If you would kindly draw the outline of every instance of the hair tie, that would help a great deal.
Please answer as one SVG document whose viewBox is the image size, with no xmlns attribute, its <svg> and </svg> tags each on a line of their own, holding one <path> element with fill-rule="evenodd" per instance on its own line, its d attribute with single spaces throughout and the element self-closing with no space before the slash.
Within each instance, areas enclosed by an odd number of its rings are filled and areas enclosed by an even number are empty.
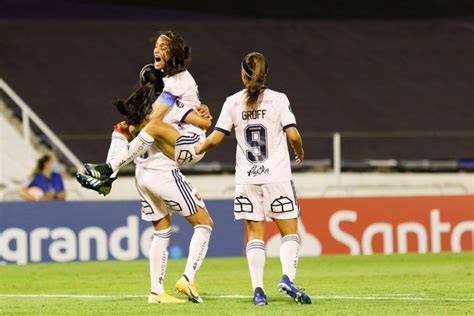
<svg viewBox="0 0 474 316">
<path fill-rule="evenodd" d="M 242 64 L 242 69 L 243 69 L 246 75 L 250 80 L 252 77 L 253 72 L 247 64 L 244 64 L 242 61 L 241 66 Z"/>
</svg>

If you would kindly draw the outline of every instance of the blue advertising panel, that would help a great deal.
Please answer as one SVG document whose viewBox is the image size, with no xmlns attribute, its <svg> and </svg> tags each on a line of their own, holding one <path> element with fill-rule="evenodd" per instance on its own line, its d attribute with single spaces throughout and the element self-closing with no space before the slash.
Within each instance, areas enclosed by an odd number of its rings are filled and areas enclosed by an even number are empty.
<svg viewBox="0 0 474 316">
<path fill-rule="evenodd" d="M 0 263 L 58 262 L 100 260 L 131 260 L 141 258 L 147 258 L 153 231 L 150 223 L 140 219 L 141 204 L 135 201 L 91 202 L 67 202 L 53 201 L 51 202 L 12 202 L 0 203 Z M 239 256 L 243 254 L 243 231 L 241 222 L 235 222 L 233 218 L 233 200 L 214 200 L 205 202 L 214 222 L 214 227 L 207 256 Z M 189 243 L 193 233 L 192 226 L 181 216 L 175 214 L 172 218 L 172 234 L 169 249 L 170 258 L 187 257 Z"/>
</svg>

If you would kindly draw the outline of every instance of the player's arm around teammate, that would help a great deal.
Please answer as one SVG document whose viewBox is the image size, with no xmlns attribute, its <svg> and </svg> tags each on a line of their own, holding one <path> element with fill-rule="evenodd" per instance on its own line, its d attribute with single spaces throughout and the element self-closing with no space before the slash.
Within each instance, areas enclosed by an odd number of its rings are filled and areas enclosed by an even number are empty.
<svg viewBox="0 0 474 316">
<path fill-rule="evenodd" d="M 124 150 L 128 145 L 137 135 L 143 127 L 147 125 L 153 102 L 163 89 L 162 72 L 155 69 L 154 65 L 150 64 L 144 66 L 140 72 L 139 79 L 141 87 L 133 92 L 126 100 L 117 99 L 114 103 L 119 113 L 125 116 L 125 120 L 114 125 L 106 161 L 108 162 L 115 158 L 117 154 Z M 202 104 L 195 109 L 185 106 L 173 117 L 181 123 L 190 124 L 206 130 L 212 125 L 212 116 L 207 105 Z M 109 179 L 99 180 L 86 174 L 77 173 L 76 177 L 79 183 L 85 188 L 93 190 L 105 196 L 110 193 L 112 184 L 116 179 L 117 173 L 114 173 Z M 173 157 L 166 156 L 173 160 Z"/>
<path fill-rule="evenodd" d="M 173 158 L 181 163 L 193 163 L 202 159 L 195 156 L 193 146 L 189 146 L 190 140 L 196 140 L 196 138 L 180 134 L 173 126 L 164 122 L 163 119 L 173 106 L 179 102 L 184 104 L 188 101 L 199 104 L 197 86 L 192 77 L 186 69 L 190 61 L 190 48 L 184 41 L 179 34 L 171 31 L 159 33 L 153 52 L 155 69 L 161 71 L 165 74 L 165 85 L 163 91 L 152 105 L 152 110 L 148 117 L 148 121 L 135 139 L 109 162 L 105 164 L 94 164 L 88 163 L 84 165 L 89 175 L 99 180 L 105 180 L 120 169 L 145 153 L 156 142 L 166 155 Z M 190 157 L 181 161 L 180 157 L 183 150 Z"/>
<path fill-rule="evenodd" d="M 238 145 L 236 153 L 236 185 L 234 205 L 234 218 L 244 220 L 248 238 L 246 253 L 254 294 L 254 305 L 267 305 L 267 299 L 263 284 L 265 257 L 264 235 L 265 231 L 265 221 L 274 221 L 279 229 L 282 239 L 280 254 L 282 269 L 282 277 L 278 284 L 279 290 L 288 294 L 292 299 L 301 304 L 311 304 L 311 298 L 294 284 L 298 257 L 299 241 L 297 226 L 297 219 L 301 215 L 292 179 L 287 143 L 287 138 L 294 151 L 296 161 L 299 165 L 304 159 L 304 151 L 301 137 L 296 127 L 296 122 L 286 95 L 266 88 L 265 83 L 268 71 L 268 67 L 265 57 L 259 53 L 251 53 L 244 57 L 241 66 L 241 75 L 244 89 L 227 98 L 223 106 L 214 130 L 202 145 L 196 145 L 195 152 L 202 153 L 219 145 L 234 127 Z"/>
</svg>

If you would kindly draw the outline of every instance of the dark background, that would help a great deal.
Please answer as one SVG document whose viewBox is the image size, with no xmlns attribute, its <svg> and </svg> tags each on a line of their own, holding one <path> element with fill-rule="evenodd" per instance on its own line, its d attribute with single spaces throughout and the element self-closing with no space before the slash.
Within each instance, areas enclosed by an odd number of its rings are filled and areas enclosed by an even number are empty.
<svg viewBox="0 0 474 316">
<path fill-rule="evenodd" d="M 110 103 L 115 99 L 127 96 L 137 84 L 137 74 L 141 66 L 152 61 L 153 38 L 157 31 L 171 29 L 180 33 L 193 48 L 193 61 L 189 69 L 198 84 L 202 101 L 210 106 L 216 121 L 225 97 L 241 89 L 240 62 L 245 53 L 258 50 L 267 56 L 270 67 L 268 87 L 288 95 L 304 140 L 307 159 L 320 159 L 332 156 L 331 135 L 334 131 L 342 132 L 342 150 L 344 159 L 422 159 L 465 158 L 474 156 L 473 37 L 472 1 L 274 1 L 270 2 L 240 1 L 227 1 L 225 7 L 212 6 L 211 2 L 117 1 L 30 0 L 26 1 L 0 1 L 0 75 L 37 113 L 83 161 L 105 161 L 112 124 L 121 119 Z M 204 161 L 234 161 L 235 141 L 229 140 L 219 148 L 209 153 Z"/>
</svg>

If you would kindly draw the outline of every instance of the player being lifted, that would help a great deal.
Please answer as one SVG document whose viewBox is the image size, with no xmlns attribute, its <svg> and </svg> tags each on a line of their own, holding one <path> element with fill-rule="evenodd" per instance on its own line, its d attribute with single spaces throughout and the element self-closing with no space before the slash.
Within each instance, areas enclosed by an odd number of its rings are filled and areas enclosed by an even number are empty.
<svg viewBox="0 0 474 316">
<path fill-rule="evenodd" d="M 180 35 L 172 31 L 166 31 L 160 33 L 156 41 L 154 51 L 154 66 L 156 70 L 161 70 L 164 74 L 164 87 L 162 92 L 153 104 L 153 109 L 143 127 L 135 138 L 112 159 L 108 163 L 100 164 L 84 163 L 87 174 L 99 180 L 107 180 L 122 167 L 130 163 L 138 157 L 146 153 L 153 144 L 157 143 L 165 155 L 183 164 L 188 163 L 194 163 L 202 159 L 202 155 L 195 155 L 193 145 L 206 135 L 198 129 L 193 132 L 192 124 L 186 132 L 182 133 L 169 124 L 163 121 L 164 117 L 172 107 L 198 107 L 200 104 L 197 85 L 192 76 L 187 70 L 190 60 L 191 48 L 185 42 Z"/>
<path fill-rule="evenodd" d="M 155 231 L 150 250 L 150 265 L 151 293 L 148 299 L 149 303 L 180 303 L 185 302 L 167 294 L 164 290 L 163 285 L 168 255 L 167 250 L 171 233 L 170 224 L 170 213 L 175 212 L 184 216 L 194 226 L 194 233 L 190 243 L 188 259 L 183 275 L 176 284 L 176 289 L 187 296 L 191 301 L 200 303 L 202 300 L 197 291 L 197 286 L 194 282 L 195 274 L 201 265 L 207 252 L 209 240 L 212 230 L 213 223 L 204 203 L 197 192 L 181 173 L 175 161 L 167 157 L 161 147 L 162 143 L 156 141 L 149 146 L 145 154 L 135 159 L 137 164 L 136 173 L 137 189 L 140 195 L 142 204 L 142 219 L 152 222 Z M 161 91 L 163 85 L 161 72 L 156 70 L 156 66 L 144 66 L 140 74 L 140 80 L 143 86 L 137 90 L 125 101 L 117 101 L 116 105 L 120 112 L 127 117 L 127 121 L 135 130 L 139 130 L 141 126 L 147 124 L 149 116 L 153 114 L 153 107 L 156 97 Z M 200 117 L 195 110 L 200 104 L 191 107 L 182 103 L 168 111 L 163 119 L 168 124 L 173 124 L 172 128 L 184 135 L 193 134 L 191 144 L 205 137 L 204 128 L 210 127 L 211 117 L 205 113 Z M 120 124 L 115 126 L 107 159 L 113 160 L 116 153 L 123 151 L 122 147 L 127 147 L 128 142 L 127 137 L 131 139 L 125 124 Z M 96 179 L 88 175 L 78 174 L 77 178 L 81 185 L 105 195 L 110 191 L 112 181 L 109 177 L 103 180 Z"/>
<path fill-rule="evenodd" d="M 269 89 L 264 86 L 268 71 L 268 67 L 265 57 L 259 53 L 251 53 L 244 57 L 241 66 L 241 73 L 244 89 L 227 98 L 223 106 L 214 130 L 202 145 L 196 145 L 196 153 L 203 153 L 219 144 L 234 126 L 237 141 L 236 158 L 236 186 L 234 206 L 235 219 L 245 219 L 249 239 L 246 248 L 246 253 L 254 294 L 254 305 L 267 305 L 267 299 L 264 289 L 263 278 L 265 259 L 264 234 L 265 220 L 275 222 L 282 236 L 280 255 L 282 270 L 282 277 L 278 284 L 278 289 L 292 297 L 298 304 L 311 304 L 311 298 L 294 284 L 298 259 L 299 239 L 297 228 L 297 218 L 301 215 L 292 179 L 291 168 L 287 145 L 287 137 L 296 154 L 296 161 L 299 165 L 304 159 L 302 140 L 296 126 L 296 122 L 286 95 Z"/>
</svg>

